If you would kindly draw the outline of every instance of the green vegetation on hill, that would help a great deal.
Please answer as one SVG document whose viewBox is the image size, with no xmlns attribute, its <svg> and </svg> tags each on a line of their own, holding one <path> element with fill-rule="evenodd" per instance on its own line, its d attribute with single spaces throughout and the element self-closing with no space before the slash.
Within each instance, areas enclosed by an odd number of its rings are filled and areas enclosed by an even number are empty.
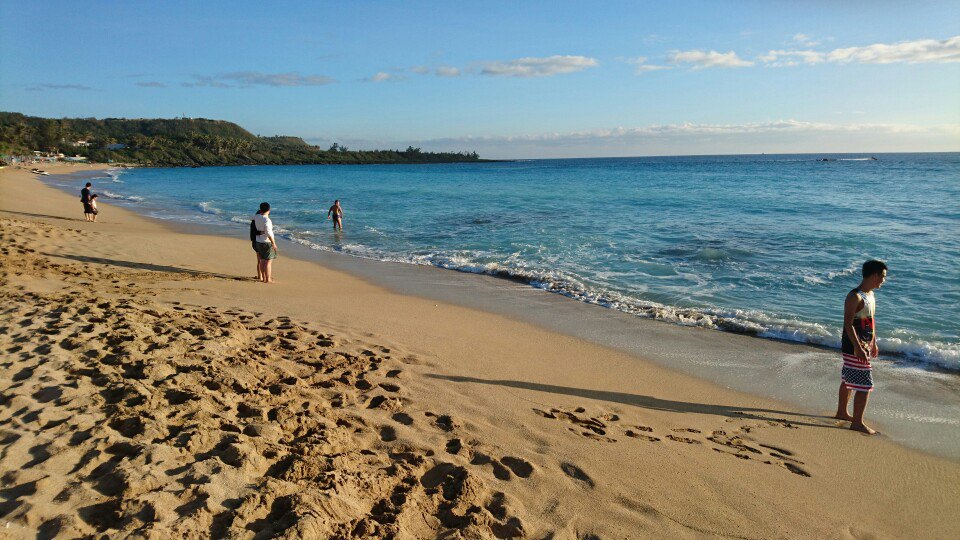
<svg viewBox="0 0 960 540">
<path fill-rule="evenodd" d="M 29 154 L 36 150 L 83 156 L 93 161 L 134 163 L 145 166 L 205 166 L 271 164 L 378 164 L 476 162 L 482 161 L 475 152 L 423 152 L 418 148 L 409 147 L 405 150 L 352 151 L 338 144 L 325 149 L 310 145 L 298 137 L 283 136 L 263 137 L 255 135 L 230 122 L 204 119 L 48 119 L 0 111 L 0 154 Z"/>
</svg>

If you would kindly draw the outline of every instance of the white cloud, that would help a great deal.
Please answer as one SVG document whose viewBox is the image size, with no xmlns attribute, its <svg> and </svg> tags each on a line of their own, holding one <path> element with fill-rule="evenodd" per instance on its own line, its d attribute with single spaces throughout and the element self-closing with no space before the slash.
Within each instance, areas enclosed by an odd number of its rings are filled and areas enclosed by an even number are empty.
<svg viewBox="0 0 960 540">
<path fill-rule="evenodd" d="M 165 88 L 166 84 L 156 81 L 140 81 L 135 83 L 137 86 L 151 88 Z"/>
<path fill-rule="evenodd" d="M 394 76 L 386 72 L 381 71 L 368 78 L 364 79 L 365 81 L 370 82 L 383 82 L 395 78 Z"/>
<path fill-rule="evenodd" d="M 642 56 L 626 60 L 627 62 L 635 65 L 635 73 L 639 75 L 644 73 L 666 69 L 670 69 L 670 66 L 657 65 L 653 64 L 647 64 L 647 58 Z"/>
<path fill-rule="evenodd" d="M 411 68 L 410 67 L 410 71 L 417 74 L 426 74 L 430 72 L 431 71 L 429 67 L 425 66 L 415 66 Z"/>
<path fill-rule="evenodd" d="M 673 51 L 668 54 L 668 62 L 675 64 L 688 64 L 693 66 L 693 69 L 702 69 L 716 67 L 730 68 L 737 67 L 748 67 L 754 65 L 754 62 L 742 59 L 733 51 L 722 53 L 715 51 L 691 50 L 689 51 Z"/>
<path fill-rule="evenodd" d="M 840 48 L 825 52 L 810 50 L 773 50 L 757 58 L 771 67 L 791 66 L 799 64 L 815 64 L 827 62 L 845 64 L 852 63 L 875 64 L 910 63 L 941 63 L 960 62 L 960 35 L 943 40 L 929 39 L 902 42 L 891 44 L 876 44 L 865 46 Z"/>
<path fill-rule="evenodd" d="M 437 76 L 446 77 L 457 77 L 461 75 L 461 70 L 458 68 L 450 66 L 439 66 L 435 72 Z"/>
<path fill-rule="evenodd" d="M 757 57 L 757 60 L 771 67 L 782 67 L 795 66 L 801 64 L 816 64 L 824 61 L 824 54 L 815 51 L 807 50 L 771 50 L 767 54 Z"/>
<path fill-rule="evenodd" d="M 483 75 L 513 77 L 542 77 L 581 71 L 599 65 L 596 59 L 583 56 L 571 56 L 556 55 L 542 58 L 527 57 L 505 62 L 489 62 L 483 63 L 480 73 Z"/>
<path fill-rule="evenodd" d="M 817 40 L 806 34 L 800 33 L 796 33 L 792 38 L 792 42 L 806 46 L 815 46 L 820 44 L 821 42 Z"/>
<path fill-rule="evenodd" d="M 837 49 L 827 53 L 827 61 L 843 63 L 873 63 L 880 64 L 897 63 L 960 62 L 960 35 L 944 40 L 929 39 L 889 44 L 876 44 L 863 47 L 853 47 Z"/>
</svg>

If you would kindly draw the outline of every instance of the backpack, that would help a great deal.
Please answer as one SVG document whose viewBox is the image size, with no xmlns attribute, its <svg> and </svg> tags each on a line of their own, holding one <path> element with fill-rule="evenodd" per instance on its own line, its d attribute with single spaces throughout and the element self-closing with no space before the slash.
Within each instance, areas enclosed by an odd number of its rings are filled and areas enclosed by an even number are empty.
<svg viewBox="0 0 960 540">
<path fill-rule="evenodd" d="M 250 240 L 254 243 L 259 232 L 259 231 L 256 227 L 255 221 L 251 219 L 250 224 L 250 231 L 249 229 Z"/>
</svg>

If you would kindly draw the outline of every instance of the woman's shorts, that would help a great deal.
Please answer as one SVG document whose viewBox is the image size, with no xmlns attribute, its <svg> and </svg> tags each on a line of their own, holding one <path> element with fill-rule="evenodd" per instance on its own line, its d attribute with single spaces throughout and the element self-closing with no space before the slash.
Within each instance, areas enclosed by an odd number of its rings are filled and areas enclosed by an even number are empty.
<svg viewBox="0 0 960 540">
<path fill-rule="evenodd" d="M 92 205 L 88 203 L 83 203 L 84 211 L 85 214 L 92 214 L 96 213 L 96 212 Z"/>
<path fill-rule="evenodd" d="M 276 258 L 277 254 L 273 244 L 269 243 L 255 242 L 255 250 L 260 258 L 260 259 L 265 260 L 272 260 Z"/>
</svg>

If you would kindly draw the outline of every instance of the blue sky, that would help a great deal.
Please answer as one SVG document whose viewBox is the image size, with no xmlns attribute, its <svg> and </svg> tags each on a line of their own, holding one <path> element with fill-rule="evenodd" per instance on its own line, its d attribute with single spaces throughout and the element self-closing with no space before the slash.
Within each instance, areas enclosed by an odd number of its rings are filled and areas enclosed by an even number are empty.
<svg viewBox="0 0 960 540">
<path fill-rule="evenodd" d="M 261 135 L 290 134 L 324 146 L 338 140 L 353 148 L 418 145 L 428 149 L 476 150 L 486 157 L 510 158 L 781 152 L 960 150 L 960 2 L 623 2 L 94 2 L 29 2 L 0 0 L 0 109 L 48 117 L 201 117 L 231 120 Z"/>
</svg>

